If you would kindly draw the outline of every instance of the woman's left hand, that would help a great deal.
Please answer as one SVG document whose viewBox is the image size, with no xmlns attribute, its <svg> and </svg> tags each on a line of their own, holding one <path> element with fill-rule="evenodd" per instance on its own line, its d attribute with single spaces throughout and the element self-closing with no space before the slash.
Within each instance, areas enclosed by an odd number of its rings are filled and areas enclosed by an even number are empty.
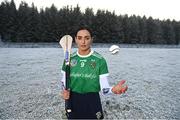
<svg viewBox="0 0 180 120">
<path fill-rule="evenodd" d="M 125 82 L 125 80 L 121 80 L 119 83 L 112 88 L 112 92 L 115 94 L 121 94 L 126 92 L 128 88 L 128 86 L 123 86 L 123 85 Z"/>
</svg>

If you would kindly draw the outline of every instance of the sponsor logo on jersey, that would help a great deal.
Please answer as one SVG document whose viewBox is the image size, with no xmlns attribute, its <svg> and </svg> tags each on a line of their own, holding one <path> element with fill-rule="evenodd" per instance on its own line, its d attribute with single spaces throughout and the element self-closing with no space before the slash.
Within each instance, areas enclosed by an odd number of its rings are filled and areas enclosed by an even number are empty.
<svg viewBox="0 0 180 120">
<path fill-rule="evenodd" d="M 97 77 L 95 75 L 91 74 L 87 74 L 75 73 L 71 73 L 70 77 L 71 76 L 72 77 L 76 77 L 74 78 L 80 77 L 88 79 L 95 79 Z"/>
</svg>

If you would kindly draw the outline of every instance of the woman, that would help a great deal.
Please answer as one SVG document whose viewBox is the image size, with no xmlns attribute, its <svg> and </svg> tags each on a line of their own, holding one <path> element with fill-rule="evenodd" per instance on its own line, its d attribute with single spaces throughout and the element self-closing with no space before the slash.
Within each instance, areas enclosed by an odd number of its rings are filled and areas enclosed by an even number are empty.
<svg viewBox="0 0 180 120">
<path fill-rule="evenodd" d="M 75 41 L 77 45 L 78 49 L 77 52 L 73 53 L 71 57 L 70 67 L 70 91 L 65 89 L 62 91 L 62 95 L 64 99 L 68 99 L 71 101 L 72 109 L 72 113 L 69 117 L 69 119 L 103 119 L 103 115 L 100 97 L 99 94 L 100 90 L 105 95 L 110 93 L 119 94 L 123 93 L 127 90 L 127 86 L 123 87 L 123 85 L 125 81 L 123 80 L 113 87 L 110 87 L 108 81 L 107 76 L 108 78 L 108 70 L 106 60 L 99 54 L 91 49 L 91 45 L 93 41 L 92 34 L 91 30 L 87 28 L 83 27 L 79 29 L 78 29 L 76 34 Z M 62 70 L 63 76 L 64 76 L 62 80 L 63 86 L 65 86 L 65 66 L 64 64 Z"/>
</svg>

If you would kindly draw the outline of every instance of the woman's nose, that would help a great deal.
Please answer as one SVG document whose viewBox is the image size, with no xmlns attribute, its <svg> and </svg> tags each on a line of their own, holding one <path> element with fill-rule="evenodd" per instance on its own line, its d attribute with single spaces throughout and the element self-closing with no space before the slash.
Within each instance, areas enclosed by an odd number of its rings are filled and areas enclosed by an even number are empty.
<svg viewBox="0 0 180 120">
<path fill-rule="evenodd" d="M 85 44 L 85 39 L 82 39 L 82 43 Z"/>
</svg>

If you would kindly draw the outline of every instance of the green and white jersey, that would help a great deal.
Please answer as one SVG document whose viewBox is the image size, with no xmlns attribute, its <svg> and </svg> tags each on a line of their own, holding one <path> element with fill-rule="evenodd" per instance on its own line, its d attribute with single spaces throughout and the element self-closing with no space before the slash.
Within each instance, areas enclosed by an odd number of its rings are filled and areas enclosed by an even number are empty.
<svg viewBox="0 0 180 120">
<path fill-rule="evenodd" d="M 94 51 L 91 51 L 88 55 L 84 56 L 83 56 L 77 53 L 79 52 L 74 53 L 71 55 L 70 70 L 70 87 L 71 91 L 79 93 L 97 92 L 98 92 L 101 90 L 100 81 L 100 76 L 108 75 L 108 70 L 106 61 L 101 55 Z M 62 70 L 65 72 L 65 64 L 63 64 Z"/>
</svg>

